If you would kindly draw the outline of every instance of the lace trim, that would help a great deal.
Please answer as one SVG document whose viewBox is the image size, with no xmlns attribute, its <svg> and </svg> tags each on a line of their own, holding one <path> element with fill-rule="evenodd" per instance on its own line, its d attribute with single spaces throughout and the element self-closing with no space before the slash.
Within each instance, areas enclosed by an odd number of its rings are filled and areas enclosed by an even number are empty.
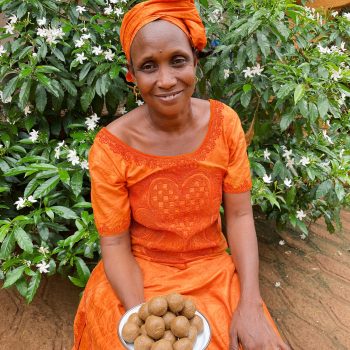
<svg viewBox="0 0 350 350">
<path fill-rule="evenodd" d="M 167 165 L 171 166 L 174 165 L 186 165 L 193 164 L 194 161 L 204 160 L 209 153 L 214 149 L 216 141 L 220 136 L 222 132 L 223 118 L 223 111 L 224 106 L 220 101 L 211 100 L 211 114 L 208 130 L 204 140 L 198 149 L 192 153 L 173 156 L 157 156 L 143 153 L 125 144 L 116 137 L 109 133 L 107 129 L 104 128 L 100 130 L 96 137 L 99 141 L 105 144 L 115 153 L 120 154 L 128 162 L 132 162 L 137 165 L 147 165 L 148 167 L 155 168 Z"/>
<path fill-rule="evenodd" d="M 242 193 L 251 190 L 252 186 L 252 182 L 250 178 L 249 178 L 247 179 L 246 179 L 241 183 L 238 185 L 232 185 L 228 183 L 225 183 L 223 187 L 223 192 L 228 193 Z"/>
</svg>

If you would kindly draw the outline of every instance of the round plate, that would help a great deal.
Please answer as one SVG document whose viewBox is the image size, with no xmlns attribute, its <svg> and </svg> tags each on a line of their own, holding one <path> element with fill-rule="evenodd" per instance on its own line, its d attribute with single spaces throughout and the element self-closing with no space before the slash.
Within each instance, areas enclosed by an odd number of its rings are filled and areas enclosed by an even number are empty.
<svg viewBox="0 0 350 350">
<path fill-rule="evenodd" d="M 203 324 L 203 331 L 197 337 L 196 341 L 194 345 L 193 350 L 205 350 L 209 345 L 211 338 L 211 331 L 210 326 L 205 316 L 198 311 L 196 311 L 196 315 L 202 318 Z M 134 313 L 137 313 L 140 308 L 142 304 L 141 304 L 132 308 L 125 313 L 122 317 L 119 323 L 118 328 L 118 335 L 121 342 L 126 349 L 130 350 L 134 350 L 134 345 L 127 343 L 123 340 L 121 335 L 123 327 L 127 321 L 130 315 Z"/>
</svg>

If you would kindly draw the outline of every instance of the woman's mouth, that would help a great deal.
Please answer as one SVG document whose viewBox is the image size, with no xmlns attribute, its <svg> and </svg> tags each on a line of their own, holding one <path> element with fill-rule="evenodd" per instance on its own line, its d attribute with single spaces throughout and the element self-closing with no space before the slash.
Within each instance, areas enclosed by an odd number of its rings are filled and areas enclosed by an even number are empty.
<svg viewBox="0 0 350 350">
<path fill-rule="evenodd" d="M 182 91 L 177 91 L 179 92 L 175 92 L 167 94 L 156 95 L 157 97 L 163 101 L 169 102 L 175 99 L 180 95 Z"/>
</svg>

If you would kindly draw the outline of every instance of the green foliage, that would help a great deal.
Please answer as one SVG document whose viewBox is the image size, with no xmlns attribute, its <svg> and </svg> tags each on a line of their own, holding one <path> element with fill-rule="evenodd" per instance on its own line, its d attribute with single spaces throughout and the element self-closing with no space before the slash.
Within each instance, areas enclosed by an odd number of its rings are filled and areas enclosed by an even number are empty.
<svg viewBox="0 0 350 350">
<path fill-rule="evenodd" d="M 102 0 L 87 0 L 79 8 L 76 3 L 53 0 L 23 2 L 8 0 L 0 0 L 0 9 L 8 18 L 7 26 L 0 29 L 0 39 L 11 39 L 0 45 L 0 86 L 2 103 L 0 109 L 0 278 L 4 280 L 4 287 L 15 286 L 27 302 L 32 302 L 43 274 L 63 273 L 78 287 L 84 287 L 100 254 L 99 241 L 92 214 L 87 159 L 100 119 L 103 125 L 136 106 L 135 98 L 125 80 L 126 63 L 118 37 L 122 14 L 136 1 L 124 1 L 108 5 Z M 340 207 L 349 205 L 350 141 L 349 134 L 350 124 L 349 99 L 350 93 L 349 20 L 344 16 L 320 15 L 289 0 L 277 1 L 213 1 L 201 0 L 196 3 L 205 21 L 209 44 L 198 70 L 199 75 L 198 92 L 201 96 L 221 99 L 238 111 L 246 131 L 254 121 L 254 135 L 248 148 L 253 177 L 252 201 L 270 218 L 274 218 L 280 226 L 291 224 L 307 236 L 308 224 L 323 216 L 331 233 L 339 222 Z"/>
</svg>

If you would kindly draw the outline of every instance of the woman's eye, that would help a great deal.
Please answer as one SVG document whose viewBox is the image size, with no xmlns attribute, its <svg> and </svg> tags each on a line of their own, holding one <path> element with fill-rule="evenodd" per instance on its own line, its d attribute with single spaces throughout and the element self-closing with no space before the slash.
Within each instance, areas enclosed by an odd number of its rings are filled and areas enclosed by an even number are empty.
<svg viewBox="0 0 350 350">
<path fill-rule="evenodd" d="M 143 67 L 141 69 L 145 71 L 149 71 L 154 69 L 155 67 L 156 66 L 152 63 L 147 63 L 141 66 Z"/>
<path fill-rule="evenodd" d="M 181 65 L 185 63 L 186 61 L 186 59 L 182 57 L 178 57 L 180 58 L 176 58 L 173 60 L 173 64 L 177 65 Z"/>
</svg>

